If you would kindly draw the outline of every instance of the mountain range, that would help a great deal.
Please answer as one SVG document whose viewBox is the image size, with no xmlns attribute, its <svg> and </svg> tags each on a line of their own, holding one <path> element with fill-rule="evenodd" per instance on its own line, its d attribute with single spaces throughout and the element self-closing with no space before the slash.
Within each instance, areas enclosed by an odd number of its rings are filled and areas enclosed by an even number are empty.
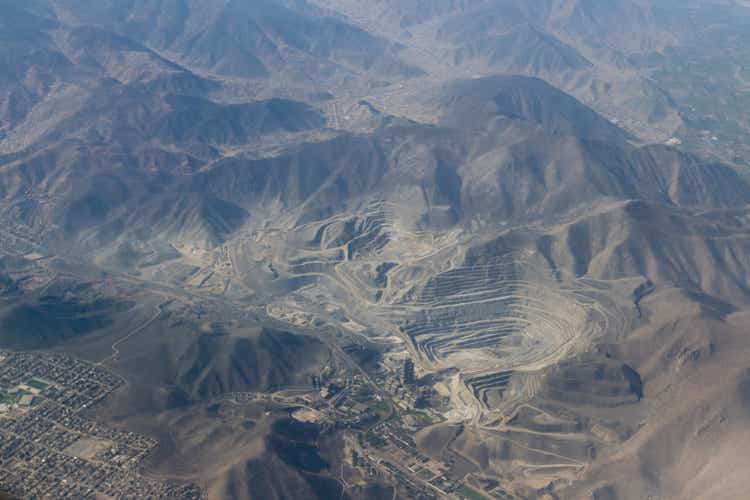
<svg viewBox="0 0 750 500">
<path fill-rule="evenodd" d="M 65 352 L 110 367 L 129 383 L 96 413 L 116 425 L 158 436 L 163 445 L 145 466 L 155 477 L 195 481 L 213 498 L 414 498 L 396 473 L 361 465 L 357 457 L 376 424 L 353 433 L 348 424 L 314 425 L 290 417 L 314 404 L 300 395 L 325 373 L 333 387 L 402 370 L 403 359 L 412 359 L 424 392 L 439 396 L 430 425 L 410 424 L 419 454 L 442 465 L 446 475 L 483 497 L 502 490 L 507 498 L 741 498 L 745 491 L 750 403 L 750 346 L 746 337 L 750 306 L 750 183 L 747 110 L 748 7 L 741 2 L 648 0 L 189 0 L 0 0 L 0 297 L 0 348 Z M 418 421 L 422 412 L 392 404 L 392 415 Z M 253 406 L 241 410 L 225 398 L 252 394 Z M 373 384 L 380 403 L 387 396 L 381 384 Z"/>
</svg>

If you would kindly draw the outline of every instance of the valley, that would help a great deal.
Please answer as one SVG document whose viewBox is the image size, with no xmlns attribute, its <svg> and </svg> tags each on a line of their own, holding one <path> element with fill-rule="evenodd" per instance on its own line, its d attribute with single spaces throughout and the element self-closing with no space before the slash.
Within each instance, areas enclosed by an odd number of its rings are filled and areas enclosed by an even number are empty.
<svg viewBox="0 0 750 500">
<path fill-rule="evenodd" d="M 750 181 L 746 135 L 746 31 L 750 10 L 739 2 L 653 0 L 375 0 L 366 4 L 348 0 L 34 0 L 25 4 L 0 0 L 0 301 L 0 490 L 20 498 L 403 499 L 676 499 L 741 498 L 747 487 L 748 398 L 750 281 Z M 94 377 L 107 379 L 106 390 L 83 405 L 73 396 Z M 73 366 L 62 380 L 36 372 L 46 366 Z M 48 389 L 24 389 L 41 377 Z M 38 440 L 52 428 L 51 444 Z"/>
</svg>

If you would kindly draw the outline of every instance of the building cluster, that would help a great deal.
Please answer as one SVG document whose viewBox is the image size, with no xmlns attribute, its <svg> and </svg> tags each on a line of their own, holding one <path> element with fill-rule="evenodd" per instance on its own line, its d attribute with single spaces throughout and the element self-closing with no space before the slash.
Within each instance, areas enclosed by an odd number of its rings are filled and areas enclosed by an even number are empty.
<svg viewBox="0 0 750 500">
<path fill-rule="evenodd" d="M 462 483 L 448 477 L 445 464 L 420 453 L 413 437 L 413 431 L 407 426 L 403 425 L 400 418 L 379 423 L 369 431 L 375 439 L 363 440 L 365 456 L 390 476 L 397 481 L 400 487 L 410 495 L 415 494 L 414 498 L 440 498 L 450 496 L 461 488 Z M 377 442 L 377 446 L 372 445 Z"/>
<path fill-rule="evenodd" d="M 402 410 L 409 411 L 418 409 L 437 419 L 442 419 L 442 409 L 448 409 L 449 405 L 447 398 L 438 398 L 434 390 L 428 385 L 420 383 L 415 374 L 414 362 L 409 358 L 399 361 L 399 365 L 383 363 L 373 375 L 376 384 L 391 396 L 393 402 Z"/>
<path fill-rule="evenodd" d="M 314 404 L 329 415 L 329 420 L 339 427 L 351 427 L 356 428 L 376 419 L 376 407 L 381 400 L 380 396 L 371 390 L 370 384 L 358 373 L 352 377 L 338 379 L 322 388 L 320 392 L 321 400 Z"/>
<path fill-rule="evenodd" d="M 386 460 L 381 460 L 376 463 L 381 467 L 395 480 L 403 493 L 409 498 L 420 500 L 437 500 L 439 497 L 432 491 L 417 483 L 394 464 Z"/>
<path fill-rule="evenodd" d="M 22 499 L 59 499 L 63 498 L 90 499 L 105 497 L 121 499 L 202 499 L 202 492 L 196 485 L 156 481 L 143 477 L 139 472 L 139 466 L 144 457 L 157 446 L 157 441 L 143 435 L 109 428 L 87 417 L 85 410 L 103 399 L 124 383 L 119 377 L 98 366 L 58 354 L 50 355 L 0 352 L 0 434 L 0 490 Z"/>
<path fill-rule="evenodd" d="M 3 353 L 0 362 L 0 390 L 7 394 L 16 391 L 24 391 L 25 395 L 42 396 L 46 399 L 54 400 L 77 411 L 92 405 L 106 397 L 123 383 L 121 378 L 97 366 L 69 357 L 58 354 L 42 355 L 31 353 Z"/>
</svg>

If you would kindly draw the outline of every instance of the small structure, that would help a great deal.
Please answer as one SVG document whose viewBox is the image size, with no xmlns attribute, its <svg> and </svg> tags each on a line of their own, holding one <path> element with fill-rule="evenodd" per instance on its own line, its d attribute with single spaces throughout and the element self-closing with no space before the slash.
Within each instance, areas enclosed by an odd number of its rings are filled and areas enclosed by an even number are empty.
<svg viewBox="0 0 750 500">
<path fill-rule="evenodd" d="M 403 384 L 411 384 L 415 381 L 414 362 L 409 358 L 404 361 L 403 370 Z"/>
<path fill-rule="evenodd" d="M 33 403 L 34 397 L 33 395 L 29 394 L 24 394 L 20 399 L 18 403 L 19 406 L 24 407 L 29 407 Z"/>
</svg>

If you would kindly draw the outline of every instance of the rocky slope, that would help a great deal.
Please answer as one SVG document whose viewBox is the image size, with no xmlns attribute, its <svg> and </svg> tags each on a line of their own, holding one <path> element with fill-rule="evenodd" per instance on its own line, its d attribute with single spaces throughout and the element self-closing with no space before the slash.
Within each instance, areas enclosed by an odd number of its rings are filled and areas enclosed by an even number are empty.
<svg viewBox="0 0 750 500">
<path fill-rule="evenodd" d="M 720 4 L 704 22 L 694 17 L 707 8 L 697 2 L 549 0 L 491 0 L 350 1 L 36 0 L 23 4 L 0 0 L 0 219 L 4 254 L 0 345 L 20 349 L 72 349 L 113 356 L 110 332 L 142 314 L 140 295 L 106 292 L 97 268 L 163 297 L 153 323 L 113 358 L 134 386 L 107 410 L 113 419 L 150 429 L 149 417 L 176 427 L 155 467 L 166 475 L 202 478 L 215 498 L 331 497 L 344 494 L 316 450 L 317 438 L 296 440 L 273 426 L 280 416 L 227 417 L 248 448 L 239 454 L 212 445 L 231 442 L 219 425 L 191 438 L 199 420 L 186 411 L 232 393 L 272 393 L 303 385 L 341 354 L 324 341 L 333 330 L 342 338 L 368 338 L 397 360 L 409 355 L 452 407 L 443 425 L 421 431 L 420 445 L 426 454 L 457 453 L 474 463 L 476 477 L 500 481 L 522 498 L 731 498 L 746 486 L 742 471 L 748 414 L 747 310 L 750 305 L 749 176 L 740 160 L 742 117 L 722 110 L 744 110 L 743 7 Z M 713 32 L 732 52 L 725 59 L 730 91 L 717 101 L 701 92 L 689 67 L 711 77 L 708 49 L 695 47 Z M 82 266 L 96 287 L 50 281 L 36 288 L 25 267 L 56 255 Z M 206 328 L 204 322 L 229 311 L 254 327 Z M 223 465 L 205 470 L 190 457 L 202 449 Z M 355 494 L 367 499 L 395 493 L 379 483 Z M 244 419 L 263 430 L 251 439 L 240 430 Z M 334 464 L 342 443 L 327 443 Z M 291 454 L 289 439 L 310 454 Z"/>
</svg>

